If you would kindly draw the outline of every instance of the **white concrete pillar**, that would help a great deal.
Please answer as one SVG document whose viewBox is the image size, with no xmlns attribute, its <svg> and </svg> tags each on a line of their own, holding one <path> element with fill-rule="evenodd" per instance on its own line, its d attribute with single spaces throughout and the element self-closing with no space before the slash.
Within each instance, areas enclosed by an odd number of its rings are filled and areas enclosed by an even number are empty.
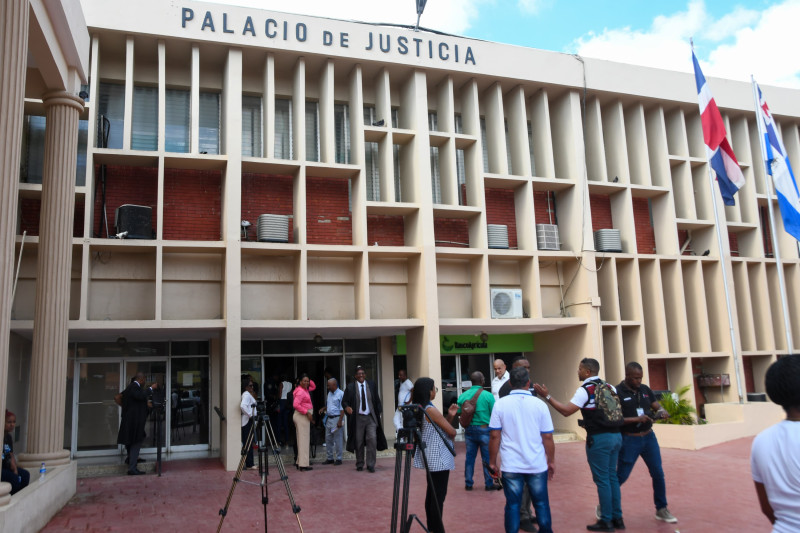
<svg viewBox="0 0 800 533">
<path fill-rule="evenodd" d="M 0 3 L 0 63 L 3 67 L 0 71 L 0 130 L 4 136 L 4 142 L 0 143 L 0 412 L 5 413 L 9 337 L 13 282 L 20 154 L 22 131 L 23 107 L 27 60 L 27 50 L 29 22 L 29 0 L 6 0 Z M 10 503 L 10 484 L 0 482 L 0 507 Z"/>
<path fill-rule="evenodd" d="M 63 448 L 64 421 L 71 263 L 72 259 L 72 236 L 79 115 L 83 108 L 83 100 L 64 91 L 52 91 L 43 96 L 46 118 L 45 144 L 35 306 L 29 400 L 27 451 L 19 456 L 22 466 L 34 466 L 41 462 L 55 466 L 69 463 L 69 451 Z"/>
</svg>

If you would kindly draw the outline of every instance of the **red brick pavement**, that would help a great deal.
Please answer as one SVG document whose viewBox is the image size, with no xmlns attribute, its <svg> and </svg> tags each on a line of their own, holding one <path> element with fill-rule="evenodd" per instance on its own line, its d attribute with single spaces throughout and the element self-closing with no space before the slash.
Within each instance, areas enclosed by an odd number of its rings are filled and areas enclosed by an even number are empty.
<svg viewBox="0 0 800 533">
<path fill-rule="evenodd" d="M 76 496 L 54 518 L 43 531 L 49 532 L 82 531 L 217 531 L 219 509 L 225 505 L 233 473 L 224 471 L 216 459 L 166 462 L 162 476 L 92 478 L 79 480 Z M 771 526 L 760 513 L 750 475 L 749 461 L 750 437 L 699 451 L 662 450 L 670 508 L 680 521 L 676 525 L 654 521 L 650 478 L 641 460 L 622 489 L 624 518 L 629 532 L 680 533 L 745 531 L 768 532 Z M 379 459 L 376 473 L 356 472 L 352 462 L 337 466 L 315 464 L 312 472 L 289 471 L 289 482 L 297 504 L 303 509 L 299 514 L 304 532 L 345 533 L 388 532 L 391 507 L 394 458 Z M 556 445 L 556 476 L 549 487 L 554 529 L 559 532 L 585 532 L 585 525 L 594 521 L 596 495 L 581 442 Z M 502 532 L 504 496 L 499 492 L 482 491 L 482 475 L 477 468 L 476 491 L 465 492 L 463 480 L 464 444 L 457 443 L 457 468 L 451 474 L 444 515 L 448 532 Z M 259 486 L 238 484 L 221 531 L 234 532 L 257 532 L 265 529 Z M 270 531 L 285 533 L 300 531 L 275 468 L 270 469 L 268 524 Z M 424 517 L 424 478 L 421 472 L 412 468 L 409 510 Z M 248 471 L 243 478 L 257 480 L 257 472 Z M 411 532 L 423 531 L 416 523 Z"/>
</svg>

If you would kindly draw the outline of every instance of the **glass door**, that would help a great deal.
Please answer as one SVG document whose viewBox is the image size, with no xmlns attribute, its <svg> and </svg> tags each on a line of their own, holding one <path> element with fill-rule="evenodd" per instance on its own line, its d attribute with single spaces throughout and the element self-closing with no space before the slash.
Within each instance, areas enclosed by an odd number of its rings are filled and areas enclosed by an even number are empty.
<svg viewBox="0 0 800 533">
<path fill-rule="evenodd" d="M 157 444 L 157 438 L 160 434 L 162 450 L 166 448 L 166 405 L 164 392 L 167 388 L 167 363 L 166 359 L 154 361 L 130 360 L 124 360 L 125 372 L 125 378 L 124 383 L 126 387 L 139 371 L 145 375 L 145 387 L 157 382 L 158 387 L 148 400 L 149 412 L 145 427 L 146 437 L 140 453 L 155 453 Z"/>
<path fill-rule="evenodd" d="M 88 455 L 110 455 L 118 453 L 117 436 L 119 428 L 120 410 L 113 398 L 122 389 L 120 378 L 120 361 L 94 361 L 75 363 L 76 367 L 73 378 L 73 396 L 76 400 L 73 407 L 72 442 L 72 450 L 75 456 Z"/>
<path fill-rule="evenodd" d="M 170 361 L 170 395 L 168 400 L 170 420 L 169 425 L 169 445 L 171 449 L 179 446 L 183 450 L 208 448 L 210 434 L 209 419 L 209 357 L 173 357 Z"/>
<path fill-rule="evenodd" d="M 452 404 L 456 402 L 459 396 L 473 385 L 470 376 L 472 372 L 479 371 L 484 375 L 484 390 L 491 391 L 492 367 L 492 356 L 485 354 L 463 354 L 459 355 L 441 355 L 442 395 L 443 406 L 445 410 Z"/>
</svg>

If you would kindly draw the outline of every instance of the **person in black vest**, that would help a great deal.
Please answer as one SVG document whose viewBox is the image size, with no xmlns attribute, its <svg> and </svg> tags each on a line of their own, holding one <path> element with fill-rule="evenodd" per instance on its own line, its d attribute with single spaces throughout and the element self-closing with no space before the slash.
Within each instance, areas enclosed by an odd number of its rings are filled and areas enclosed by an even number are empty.
<svg viewBox="0 0 800 533">
<path fill-rule="evenodd" d="M 678 521 L 667 508 L 666 489 L 659 444 L 652 429 L 653 419 L 668 417 L 667 413 L 662 409 L 653 392 L 648 386 L 642 383 L 643 369 L 637 362 L 630 362 L 625 367 L 626 377 L 617 387 L 625 424 L 621 427 L 622 443 L 617 470 L 617 475 L 621 486 L 627 479 L 640 455 L 648 468 L 652 481 L 657 520 L 673 523 Z"/>
<path fill-rule="evenodd" d="M 598 377 L 600 363 L 594 358 L 583 358 L 578 366 L 578 377 L 581 383 L 569 403 L 562 403 L 551 397 L 546 386 L 538 384 L 533 385 L 537 394 L 565 417 L 570 416 L 580 410 L 583 418 L 583 426 L 587 433 L 586 446 L 587 458 L 597 490 L 601 508 L 601 516 L 596 523 L 587 525 L 587 530 L 592 531 L 612 532 L 617 529 L 625 529 L 621 507 L 620 486 L 617 474 L 617 463 L 622 441 L 619 427 L 612 427 L 601 425 L 598 420 L 599 416 L 595 400 L 595 389 L 601 381 Z"/>
<path fill-rule="evenodd" d="M 356 452 L 356 471 L 362 471 L 364 466 L 366 449 L 366 465 L 369 472 L 375 472 L 375 467 L 377 451 L 387 449 L 387 444 L 381 422 L 382 405 L 375 382 L 366 380 L 364 368 L 358 365 L 355 374 L 356 381 L 347 385 L 342 401 L 342 406 L 348 416 L 348 437 L 346 447 L 348 452 Z"/>
<path fill-rule="evenodd" d="M 137 463 L 139 452 L 146 435 L 145 426 L 148 415 L 148 393 L 158 388 L 158 383 L 153 383 L 149 388 L 145 389 L 145 377 L 143 373 L 139 372 L 123 393 L 122 408 L 122 420 L 118 435 L 117 442 L 126 446 L 129 452 L 129 457 L 128 475 L 141 475 L 145 473 L 137 468 Z"/>
</svg>

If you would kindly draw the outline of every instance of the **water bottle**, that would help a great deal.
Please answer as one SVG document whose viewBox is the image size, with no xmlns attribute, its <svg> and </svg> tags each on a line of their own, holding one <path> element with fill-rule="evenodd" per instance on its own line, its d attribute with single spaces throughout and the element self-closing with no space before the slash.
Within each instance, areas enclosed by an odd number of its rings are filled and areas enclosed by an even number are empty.
<svg viewBox="0 0 800 533">
<path fill-rule="evenodd" d="M 46 469 L 45 464 L 46 463 L 42 462 L 39 471 L 39 480 L 38 480 L 40 483 L 44 481 L 46 476 Z"/>
</svg>

